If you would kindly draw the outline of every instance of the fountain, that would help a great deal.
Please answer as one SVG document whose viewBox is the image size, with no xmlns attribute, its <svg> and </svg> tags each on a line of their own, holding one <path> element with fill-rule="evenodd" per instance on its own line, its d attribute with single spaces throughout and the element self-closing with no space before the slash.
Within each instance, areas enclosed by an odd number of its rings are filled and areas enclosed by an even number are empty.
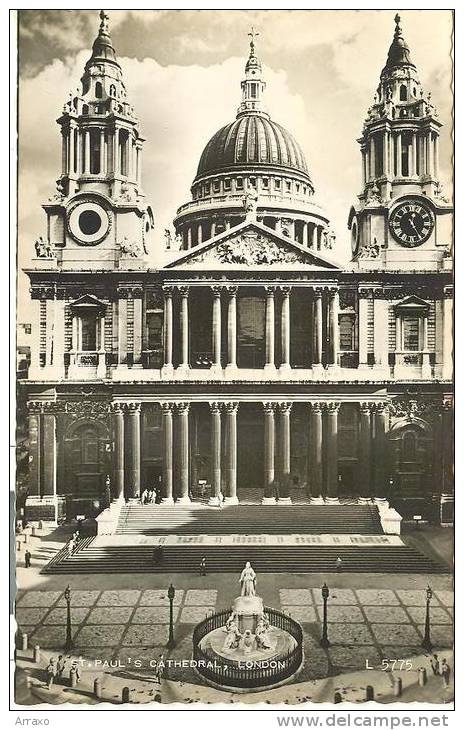
<svg viewBox="0 0 464 730">
<path fill-rule="evenodd" d="M 290 680 L 299 670 L 303 661 L 302 641 L 303 636 L 300 624 L 282 612 L 264 605 L 261 597 L 256 594 L 256 573 L 248 562 L 240 575 L 241 595 L 235 599 L 231 608 L 209 616 L 195 627 L 193 635 L 193 655 L 196 670 L 209 684 L 234 691 L 257 691 L 277 686 Z"/>
</svg>

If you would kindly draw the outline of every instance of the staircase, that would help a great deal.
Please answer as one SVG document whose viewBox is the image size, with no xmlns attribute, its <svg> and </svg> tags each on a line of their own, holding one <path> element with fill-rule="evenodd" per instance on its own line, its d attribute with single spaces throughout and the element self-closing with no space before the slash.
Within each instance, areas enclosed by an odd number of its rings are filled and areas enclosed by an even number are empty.
<svg viewBox="0 0 464 730">
<path fill-rule="evenodd" d="M 154 564 L 154 547 L 141 545 L 93 547 L 91 540 L 85 548 L 68 557 L 63 555 L 61 560 L 55 560 L 41 572 L 46 573 L 198 573 L 201 557 L 206 557 L 208 573 L 232 573 L 239 574 L 247 560 L 251 561 L 254 568 L 258 573 L 316 573 L 336 572 L 335 562 L 338 555 L 343 559 L 342 572 L 379 573 L 444 573 L 449 569 L 407 546 L 366 547 L 340 546 L 197 546 L 193 545 L 164 547 L 161 564 Z"/>
<path fill-rule="evenodd" d="M 170 507 L 155 505 L 142 505 L 134 503 L 122 508 L 116 534 L 162 535 L 173 534 L 178 535 L 217 534 L 355 534 L 374 535 L 382 533 L 378 509 L 370 505 L 304 505 L 282 506 L 242 505 L 226 507 L 219 509 L 196 504 Z"/>
</svg>

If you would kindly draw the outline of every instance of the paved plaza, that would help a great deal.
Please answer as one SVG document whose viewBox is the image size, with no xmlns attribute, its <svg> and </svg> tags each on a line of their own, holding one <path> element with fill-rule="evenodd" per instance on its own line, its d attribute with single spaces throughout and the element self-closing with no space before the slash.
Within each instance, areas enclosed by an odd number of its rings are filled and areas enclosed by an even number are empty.
<svg viewBox="0 0 464 730">
<path fill-rule="evenodd" d="M 366 661 L 373 666 L 379 665 L 382 658 L 406 658 L 421 653 L 425 610 L 423 589 L 331 588 L 328 614 L 330 647 L 326 650 L 319 646 L 322 616 L 322 601 L 320 588 L 277 588 L 278 601 L 270 604 L 286 612 L 302 624 L 304 632 L 305 666 L 299 676 L 300 681 L 365 667 Z M 72 616 L 74 652 L 92 662 L 99 660 L 127 666 L 137 661 L 140 669 L 149 671 L 149 662 L 161 654 L 187 660 L 191 657 L 191 637 L 194 625 L 210 613 L 230 605 L 215 588 L 176 589 L 173 614 L 176 646 L 170 653 L 166 651 L 169 625 L 169 603 L 165 589 L 72 590 Z M 20 630 L 28 634 L 31 647 L 37 644 L 45 649 L 58 650 L 65 644 L 66 607 L 62 592 L 55 590 L 27 590 L 18 592 L 16 615 Z M 449 590 L 435 590 L 431 605 L 432 641 L 436 647 L 442 649 L 451 647 L 453 642 L 452 614 L 453 593 Z M 195 681 L 194 672 L 190 669 L 172 667 L 170 678 Z M 212 582 L 210 575 L 205 581 Z"/>
</svg>

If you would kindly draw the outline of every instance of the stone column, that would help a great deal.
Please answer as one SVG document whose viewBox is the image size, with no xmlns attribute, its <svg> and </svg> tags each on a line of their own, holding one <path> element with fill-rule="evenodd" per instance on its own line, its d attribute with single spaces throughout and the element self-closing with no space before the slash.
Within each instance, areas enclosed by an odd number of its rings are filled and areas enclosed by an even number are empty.
<svg viewBox="0 0 464 730">
<path fill-rule="evenodd" d="M 411 168 L 409 172 L 410 177 L 416 177 L 417 153 L 417 135 L 413 133 L 411 144 Z"/>
<path fill-rule="evenodd" d="M 325 409 L 327 416 L 327 421 L 326 476 L 326 501 L 331 504 L 336 504 L 339 502 L 338 495 L 338 414 L 340 403 L 334 402 L 329 402 L 325 404 Z"/>
<path fill-rule="evenodd" d="M 274 482 L 275 478 L 275 412 L 276 404 L 271 402 L 263 402 L 264 414 L 264 496 L 262 502 L 264 504 L 275 504 L 276 500 L 275 495 L 275 486 Z"/>
<path fill-rule="evenodd" d="M 281 480 L 282 482 L 281 491 L 283 486 L 285 490 L 284 496 L 279 496 L 278 503 L 287 504 L 291 504 L 290 487 L 291 461 L 291 423 L 290 418 L 292 403 L 290 402 L 279 403 L 280 417 L 280 452 Z"/>
<path fill-rule="evenodd" d="M 226 289 L 228 296 L 228 350 L 226 371 L 235 371 L 237 367 L 237 322 L 236 301 L 237 287 L 229 286 Z"/>
<path fill-rule="evenodd" d="M 30 402 L 27 404 L 28 410 L 28 423 L 29 445 L 29 496 L 38 496 L 42 493 L 41 484 L 41 422 L 42 404 L 39 402 Z"/>
<path fill-rule="evenodd" d="M 385 497 L 387 482 L 388 449 L 387 432 L 388 407 L 386 403 L 375 403 L 375 431 L 374 454 L 374 484 L 375 502 L 380 504 L 386 501 Z"/>
<path fill-rule="evenodd" d="M 439 143 L 439 139 L 438 135 L 434 135 L 433 142 L 433 158 L 434 172 L 434 176 L 437 180 L 439 177 L 439 154 L 438 149 Z"/>
<path fill-rule="evenodd" d="M 179 289 L 181 300 L 180 322 L 181 326 L 181 343 L 182 347 L 181 352 L 181 359 L 180 368 L 189 369 L 189 310 L 188 303 L 189 287 L 185 286 L 181 286 Z"/>
<path fill-rule="evenodd" d="M 387 130 L 383 136 L 383 175 L 388 177 L 389 173 L 388 165 L 389 159 L 389 133 Z"/>
<path fill-rule="evenodd" d="M 197 228 L 197 239 L 198 245 L 201 245 L 203 241 L 203 231 L 202 224 L 200 223 L 198 223 Z"/>
<path fill-rule="evenodd" d="M 384 370 L 388 370 L 388 307 L 387 302 L 381 289 L 376 289 L 374 292 L 374 356 L 376 369 Z"/>
<path fill-rule="evenodd" d="M 323 503 L 322 490 L 322 477 L 323 473 L 322 468 L 322 403 L 316 402 L 311 404 L 310 419 L 310 469 L 311 491 L 311 503 Z"/>
<path fill-rule="evenodd" d="M 105 153 L 105 132 L 102 128 L 100 131 L 100 176 L 106 176 L 105 161 L 106 160 Z"/>
<path fill-rule="evenodd" d="M 339 294 L 338 289 L 330 289 L 329 310 L 329 368 L 336 368 L 338 365 L 339 333 L 338 311 L 339 313 Z"/>
<path fill-rule="evenodd" d="M 221 293 L 222 289 L 218 286 L 214 286 L 212 289 L 213 298 L 212 309 L 212 343 L 213 359 L 212 370 L 221 371 L 222 364 L 221 361 L 221 344 L 222 340 L 221 333 L 222 318 L 221 303 Z"/>
<path fill-rule="evenodd" d="M 192 248 L 192 229 L 190 225 L 189 225 L 187 229 L 187 248 L 188 250 Z"/>
<path fill-rule="evenodd" d="M 444 290 L 443 313 L 443 330 L 442 334 L 443 340 L 443 364 L 442 377 L 447 380 L 451 380 L 453 376 L 453 301 L 452 297 L 453 293 L 452 287 L 445 287 Z"/>
<path fill-rule="evenodd" d="M 141 455 L 140 451 L 140 422 L 141 404 L 136 402 L 126 404 L 127 412 L 128 442 L 128 448 L 127 452 L 128 458 L 128 468 L 127 472 L 128 484 L 128 491 L 127 498 L 133 499 L 140 494 L 140 459 Z"/>
<path fill-rule="evenodd" d="M 164 355 L 163 374 L 172 375 L 173 367 L 173 314 L 172 287 L 167 286 L 163 287 L 164 301 Z"/>
<path fill-rule="evenodd" d="M 265 371 L 271 372 L 275 371 L 275 288 L 271 286 L 265 287 L 266 295 L 266 354 Z"/>
<path fill-rule="evenodd" d="M 179 479 L 179 493 L 176 499 L 176 503 L 185 504 L 190 503 L 189 490 L 189 413 L 190 403 L 177 403 L 178 425 L 178 439 Z"/>
<path fill-rule="evenodd" d="M 282 362 L 279 370 L 287 370 L 291 369 L 290 360 L 290 287 L 281 287 L 282 294 L 281 323 L 281 336 L 282 340 L 281 344 L 282 350 Z"/>
<path fill-rule="evenodd" d="M 43 479 L 42 492 L 44 496 L 51 496 L 56 497 L 56 418 L 55 410 L 56 403 L 43 403 L 44 412 L 42 418 L 42 426 L 41 433 L 43 446 L 42 455 L 42 473 Z"/>
<path fill-rule="evenodd" d="M 142 291 L 138 289 L 134 291 L 133 300 L 133 366 L 138 367 L 142 367 L 142 310 L 143 312 L 142 303 Z"/>
<path fill-rule="evenodd" d="M 124 292 L 120 292 L 118 302 L 118 367 L 122 366 L 127 367 L 127 294 Z"/>
<path fill-rule="evenodd" d="M 402 177 L 402 166 L 401 162 L 402 158 L 402 136 L 399 132 L 396 136 L 397 145 L 396 148 L 396 168 L 397 172 L 396 177 L 398 178 Z"/>
<path fill-rule="evenodd" d="M 124 439 L 124 414 L 123 405 L 119 403 L 113 403 L 112 406 L 113 417 L 114 439 L 114 489 L 113 498 L 119 501 L 124 499 L 124 471 L 125 467 L 124 458 L 124 452 L 125 448 Z"/>
<path fill-rule="evenodd" d="M 372 404 L 368 402 L 363 402 L 359 404 L 360 414 L 359 451 L 359 464 L 358 468 L 359 480 L 359 503 L 366 503 L 370 501 L 371 495 L 371 418 Z"/>
<path fill-rule="evenodd" d="M 454 520 L 454 438 L 453 415 L 453 404 L 450 396 L 443 401 L 442 408 L 442 439 L 441 448 L 443 456 L 442 460 L 443 470 L 442 491 L 440 509 L 440 519 L 442 524 L 452 524 Z"/>
<path fill-rule="evenodd" d="M 67 169 L 68 159 L 68 151 L 67 147 L 68 143 L 68 137 L 66 131 L 62 130 L 61 136 L 62 138 L 62 175 L 66 175 L 68 171 Z"/>
<path fill-rule="evenodd" d="M 313 290 L 314 294 L 313 299 L 314 314 L 313 315 L 313 331 L 314 335 L 313 356 L 313 367 L 322 368 L 322 289 L 318 287 Z"/>
<path fill-rule="evenodd" d="M 237 413 L 239 404 L 236 402 L 225 402 L 226 422 L 226 474 L 227 494 L 225 497 L 225 504 L 238 504 L 237 493 Z"/>
<path fill-rule="evenodd" d="M 76 173 L 76 169 L 74 161 L 75 159 L 75 129 L 71 124 L 70 128 L 69 135 L 69 175 L 72 176 Z"/>
<path fill-rule="evenodd" d="M 375 141 L 373 136 L 371 136 L 369 141 L 370 145 L 369 154 L 369 179 L 371 180 L 375 179 Z"/>
<path fill-rule="evenodd" d="M 306 221 L 303 225 L 303 244 L 308 248 L 310 248 L 311 244 L 311 239 L 310 224 Z"/>
<path fill-rule="evenodd" d="M 173 496 L 173 414 L 174 404 L 170 402 L 161 403 L 163 426 L 163 492 L 161 502 L 164 505 L 171 505 L 174 503 Z"/>
<path fill-rule="evenodd" d="M 359 358 L 359 366 L 364 369 L 368 364 L 368 340 L 367 336 L 368 328 L 368 299 L 366 290 L 359 290 L 358 297 L 358 336 Z"/>
<path fill-rule="evenodd" d="M 221 482 L 222 478 L 221 469 L 221 413 L 222 405 L 218 402 L 210 402 L 211 420 L 211 477 L 212 493 L 209 500 L 209 505 L 217 506 L 222 498 L 221 489 Z"/>
<path fill-rule="evenodd" d="M 213 238 L 216 234 L 216 221 L 213 220 L 211 223 L 211 231 L 210 238 Z"/>
<path fill-rule="evenodd" d="M 84 174 L 89 174 L 90 170 L 90 134 L 89 130 L 85 130 L 83 139 L 84 153 Z"/>
<path fill-rule="evenodd" d="M 318 244 L 318 227 L 316 223 L 313 224 L 312 233 L 312 241 L 311 248 L 316 251 Z"/>
</svg>

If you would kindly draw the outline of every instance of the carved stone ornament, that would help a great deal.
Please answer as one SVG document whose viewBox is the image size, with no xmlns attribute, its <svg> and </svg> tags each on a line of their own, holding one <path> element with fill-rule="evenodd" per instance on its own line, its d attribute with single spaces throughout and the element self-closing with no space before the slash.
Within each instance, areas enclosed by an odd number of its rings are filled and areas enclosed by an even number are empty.
<svg viewBox="0 0 464 730">
<path fill-rule="evenodd" d="M 68 401 L 66 404 L 66 412 L 76 416 L 83 416 L 91 418 L 96 418 L 106 416 L 110 411 L 110 403 L 107 401 L 100 401 L 80 400 L 78 401 Z"/>
<path fill-rule="evenodd" d="M 379 257 L 380 253 L 380 247 L 375 237 L 372 242 L 366 243 L 362 248 L 359 255 L 359 258 L 364 259 L 374 259 Z"/>
<path fill-rule="evenodd" d="M 425 420 L 432 420 L 438 416 L 442 407 L 442 401 L 436 399 L 423 401 L 412 399 L 399 399 L 392 401 L 389 405 L 389 410 L 392 417 L 399 419 L 406 419 L 411 421 L 415 418 L 419 418 Z"/>
<path fill-rule="evenodd" d="M 121 254 L 122 258 L 137 258 L 142 256 L 142 248 L 136 241 L 131 241 L 125 236 L 119 244 Z"/>
<path fill-rule="evenodd" d="M 290 250 L 267 238 L 258 232 L 249 231 L 235 238 L 220 243 L 213 249 L 208 249 L 194 258 L 192 262 L 196 264 L 212 262 L 249 266 L 262 265 L 308 263 L 307 258 L 298 252 Z"/>
<path fill-rule="evenodd" d="M 55 258 L 55 254 L 52 247 L 50 243 L 41 236 L 35 241 L 35 252 L 37 258 L 46 258 L 53 259 Z"/>
</svg>

